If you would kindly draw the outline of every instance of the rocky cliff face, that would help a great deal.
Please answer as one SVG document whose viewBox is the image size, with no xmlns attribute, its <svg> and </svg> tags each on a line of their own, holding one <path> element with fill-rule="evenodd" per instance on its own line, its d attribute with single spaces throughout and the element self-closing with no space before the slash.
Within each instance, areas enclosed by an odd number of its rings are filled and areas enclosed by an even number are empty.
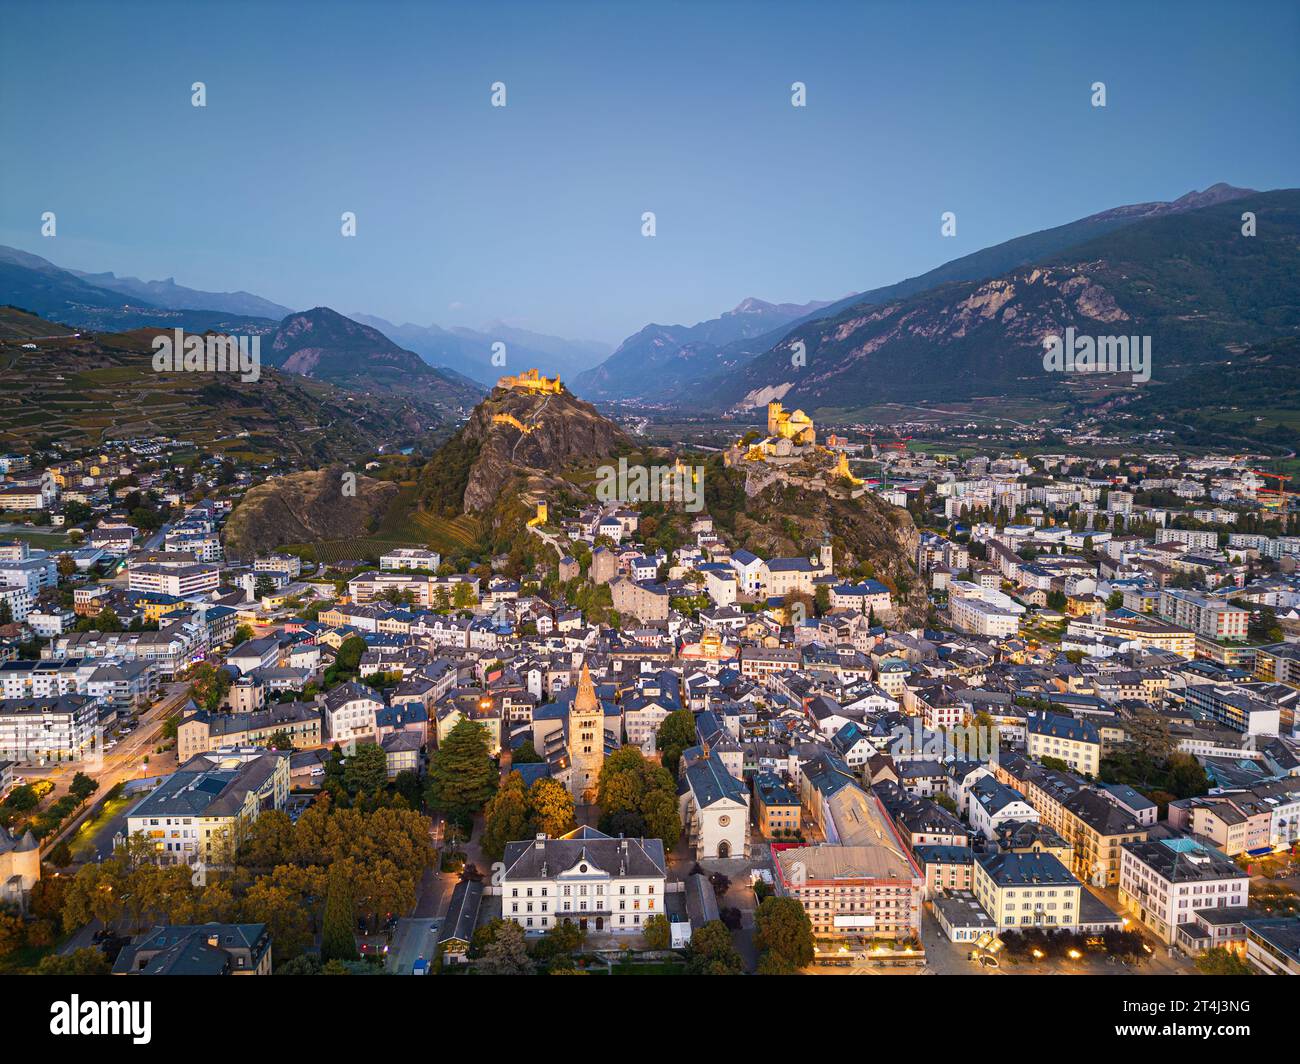
<svg viewBox="0 0 1300 1064">
<path fill-rule="evenodd" d="M 746 500 L 744 510 L 735 517 L 735 537 L 738 544 L 764 557 L 809 554 L 828 534 L 834 547 L 834 562 L 837 574 L 865 563 L 871 567 L 873 577 L 891 588 L 898 613 L 895 622 L 922 623 L 928 609 L 924 586 L 914 573 L 919 534 L 909 513 L 870 494 L 855 498 L 837 497 L 818 490 L 798 488 L 787 484 L 773 484 Z"/>
<path fill-rule="evenodd" d="M 518 476 L 532 479 L 557 473 L 575 464 L 612 456 L 619 447 L 631 446 L 623 432 L 589 405 L 565 391 L 555 395 L 536 395 L 496 388 L 475 409 L 466 424 L 428 464 L 421 479 L 422 500 L 433 509 L 446 511 L 458 501 L 462 511 L 477 513 L 491 508 L 506 485 Z"/>
<path fill-rule="evenodd" d="M 295 473 L 264 482 L 250 489 L 228 520 L 224 532 L 226 551 L 230 557 L 245 558 L 270 551 L 284 544 L 341 539 L 367 535 L 386 511 L 398 489 L 396 484 L 359 476 L 355 477 L 355 494 L 348 494 L 352 486 L 346 466 L 334 465 L 318 470 Z"/>
</svg>

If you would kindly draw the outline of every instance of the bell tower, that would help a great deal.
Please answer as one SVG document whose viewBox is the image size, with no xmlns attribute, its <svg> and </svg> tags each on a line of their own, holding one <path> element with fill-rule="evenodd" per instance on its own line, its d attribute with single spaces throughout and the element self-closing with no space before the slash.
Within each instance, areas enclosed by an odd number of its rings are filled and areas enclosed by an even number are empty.
<svg viewBox="0 0 1300 1064">
<path fill-rule="evenodd" d="M 591 804 L 595 799 L 600 771 L 604 761 L 604 710 L 596 694 L 588 666 L 584 662 L 575 697 L 570 707 L 568 719 L 568 748 L 570 764 L 569 790 L 576 803 Z"/>
</svg>

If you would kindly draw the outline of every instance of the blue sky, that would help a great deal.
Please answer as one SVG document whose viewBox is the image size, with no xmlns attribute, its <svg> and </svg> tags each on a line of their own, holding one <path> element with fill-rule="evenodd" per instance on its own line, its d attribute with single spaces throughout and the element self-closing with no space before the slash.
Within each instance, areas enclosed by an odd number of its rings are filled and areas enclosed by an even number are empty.
<svg viewBox="0 0 1300 1064">
<path fill-rule="evenodd" d="M 245 289 L 297 308 L 320 304 L 406 321 L 478 327 L 493 319 L 557 334 L 616 342 L 648 322 L 691 322 L 715 316 L 750 295 L 777 302 L 829 299 L 901 279 L 981 247 L 1123 203 L 1175 197 L 1221 180 L 1262 189 L 1300 185 L 1300 4 L 946 3 L 383 3 L 3 3 L 0 61 L 0 240 L 69 267 L 159 278 L 209 290 Z M 339 236 L 342 211 L 357 212 L 357 238 Z M 57 212 L 58 237 L 40 237 L 40 214 Z M 940 213 L 957 213 L 957 237 L 940 237 Z M 791 82 L 807 83 L 807 108 L 790 106 Z M 508 106 L 490 107 L 490 85 L 506 82 Z M 1090 106 L 1091 83 L 1106 82 L 1107 108 Z M 206 82 L 208 107 L 191 107 L 192 82 Z M 641 237 L 642 212 L 656 212 L 657 236 Z"/>
</svg>

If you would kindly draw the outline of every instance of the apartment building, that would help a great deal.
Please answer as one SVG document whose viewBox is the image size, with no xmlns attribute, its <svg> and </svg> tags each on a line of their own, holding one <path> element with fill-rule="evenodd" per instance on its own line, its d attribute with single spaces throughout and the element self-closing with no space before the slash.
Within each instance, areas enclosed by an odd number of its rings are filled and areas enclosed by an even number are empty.
<svg viewBox="0 0 1300 1064">
<path fill-rule="evenodd" d="M 178 758 L 183 762 L 215 748 L 263 746 L 275 735 L 282 733 L 288 736 L 294 749 L 308 749 L 322 746 L 324 741 L 321 707 L 317 703 L 287 702 L 275 704 L 264 710 L 241 713 L 212 713 L 201 710 L 185 718 L 179 726 L 177 734 Z"/>
<path fill-rule="evenodd" d="M 1246 641 L 1250 614 L 1248 610 L 1232 605 L 1224 599 L 1212 597 L 1189 591 L 1166 588 L 1161 590 L 1158 611 L 1160 616 L 1181 627 L 1188 628 L 1199 635 L 1215 640 Z"/>
<path fill-rule="evenodd" d="M 1196 636 L 1195 631 L 1149 616 L 1117 611 L 1100 617 L 1078 618 L 1070 620 L 1067 629 L 1068 636 L 1110 637 L 1132 643 L 1139 648 L 1169 651 L 1189 660 L 1195 658 Z"/>
<path fill-rule="evenodd" d="M 1033 927 L 1070 930 L 1076 930 L 1080 921 L 1082 884 L 1054 855 L 1044 852 L 1022 853 L 985 853 L 976 855 L 973 869 L 972 892 L 1000 930 L 1021 930 Z"/>
<path fill-rule="evenodd" d="M 949 611 L 954 627 L 963 632 L 993 638 L 1008 638 L 1018 633 L 1021 614 L 974 596 L 950 595 Z"/>
<path fill-rule="evenodd" d="M 887 824 L 880 839 L 855 845 L 773 846 L 776 893 L 799 899 L 811 922 L 814 937 L 829 939 L 860 938 L 906 941 L 920 939 L 921 909 L 925 881 L 920 869 L 895 839 Z"/>
<path fill-rule="evenodd" d="M 181 598 L 209 593 L 218 590 L 220 582 L 220 566 L 212 563 L 192 562 L 173 563 L 156 561 L 128 565 L 128 590 L 139 592 L 152 592 L 175 596 Z"/>
<path fill-rule="evenodd" d="M 797 794 L 772 773 L 762 773 L 755 778 L 753 808 L 758 830 L 763 837 L 770 839 L 786 835 L 797 835 L 801 829 L 801 807 Z"/>
<path fill-rule="evenodd" d="M 64 694 L 56 697 L 8 699 L 0 700 L 0 760 L 43 764 L 68 760 L 80 760 L 90 751 L 99 718 L 100 701 L 85 695 Z"/>
<path fill-rule="evenodd" d="M 205 924 L 155 926 L 122 948 L 113 965 L 113 975 L 270 975 L 272 968 L 271 935 L 265 924 L 227 924 L 211 922 Z"/>
<path fill-rule="evenodd" d="M 1027 750 L 1030 757 L 1040 761 L 1046 756 L 1066 762 L 1076 773 L 1095 778 L 1099 772 L 1102 744 L 1098 730 L 1091 722 L 1057 713 L 1034 711 L 1026 716 Z"/>
<path fill-rule="evenodd" d="M 326 734 L 330 742 L 344 743 L 357 739 L 374 740 L 376 724 L 376 715 L 385 705 L 383 697 L 372 689 L 361 684 L 353 682 L 340 685 L 327 693 L 323 705 Z"/>
<path fill-rule="evenodd" d="M 1179 925 L 1190 922 L 1192 913 L 1198 910 L 1228 907 L 1245 907 L 1248 901 L 1249 875 L 1221 852 L 1192 838 L 1182 837 L 1126 843 L 1122 846 L 1119 882 L 1119 902 L 1166 945 L 1174 944 Z"/>
<path fill-rule="evenodd" d="M 384 571 L 392 571 L 416 569 L 436 572 L 441 564 L 441 556 L 438 552 L 420 548 L 398 548 L 382 554 L 379 560 L 380 569 Z"/>
<path fill-rule="evenodd" d="M 287 752 L 271 752 L 255 747 L 234 747 L 210 751 L 189 759 L 140 802 L 127 816 L 127 835 L 143 835 L 152 845 L 159 864 L 226 863 L 238 846 L 245 829 L 265 809 L 284 809 L 290 786 L 290 758 Z"/>
<path fill-rule="evenodd" d="M 1265 701 L 1249 689 L 1229 684 L 1211 684 L 1190 684 L 1183 691 L 1185 703 L 1189 709 L 1198 710 L 1217 723 L 1245 735 L 1278 735 L 1281 727 L 1281 707 L 1275 703 Z"/>
<path fill-rule="evenodd" d="M 1110 886 L 1119 882 L 1120 848 L 1127 843 L 1147 839 L 1147 827 L 1103 789 L 1091 787 L 1070 774 L 1044 768 L 1013 752 L 1004 752 L 993 769 L 998 780 L 1016 788 L 1038 812 L 1042 822 L 1067 841 L 1072 852 L 1071 870 L 1082 880 L 1096 886 Z"/>
<path fill-rule="evenodd" d="M 1284 642 L 1256 648 L 1254 671 L 1256 679 L 1266 682 L 1284 683 L 1296 687 L 1300 687 L 1300 643 L 1290 643 Z"/>
</svg>

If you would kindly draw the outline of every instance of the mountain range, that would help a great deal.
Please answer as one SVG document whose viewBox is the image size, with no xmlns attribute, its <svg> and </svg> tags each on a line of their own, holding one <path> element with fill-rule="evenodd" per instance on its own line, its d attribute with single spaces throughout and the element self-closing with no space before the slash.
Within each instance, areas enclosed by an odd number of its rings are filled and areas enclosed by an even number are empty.
<svg viewBox="0 0 1300 1064">
<path fill-rule="evenodd" d="M 755 406 L 777 399 L 815 409 L 856 409 L 882 401 L 957 400 L 1000 395 L 1047 396 L 1093 385 L 1098 376 L 1046 372 L 1043 365 L 1043 339 L 1073 327 L 1079 335 L 1150 337 L 1153 379 L 1163 382 L 1193 371 L 1200 364 L 1226 361 L 1249 345 L 1294 335 L 1300 330 L 1300 189 L 1253 194 L 1178 211 L 1153 212 L 988 279 L 946 282 L 911 295 L 868 299 L 790 330 L 775 346 L 700 390 L 701 402 L 718 408 Z M 1242 215 L 1255 215 L 1257 235 L 1244 236 Z"/>
<path fill-rule="evenodd" d="M 267 364 L 348 388 L 407 392 L 434 389 L 450 408 L 470 406 L 500 374 L 534 366 L 563 376 L 576 393 L 594 401 L 619 401 L 703 411 L 752 408 L 777 398 L 814 409 L 848 411 L 883 402 L 951 401 L 998 395 L 1069 396 L 1087 385 L 1069 374 L 1047 375 L 1041 366 L 1042 337 L 1072 326 L 1080 333 L 1152 337 L 1156 380 L 1300 331 L 1297 249 L 1300 232 L 1300 193 L 1293 189 L 1262 193 L 1221 183 L 1174 199 L 1120 206 L 956 258 L 924 274 L 829 302 L 773 303 L 751 298 L 715 318 L 689 325 L 650 324 L 625 340 L 606 358 L 603 344 L 554 337 L 495 323 L 482 330 L 401 324 L 361 313 L 348 318 L 323 306 L 299 313 L 248 292 L 211 293 L 165 282 L 64 270 L 38 256 L 0 246 L 0 300 L 79 328 L 114 332 L 157 326 L 263 335 Z M 1257 236 L 1241 234 L 1246 210 L 1257 216 Z"/>
<path fill-rule="evenodd" d="M 749 297 L 717 318 L 690 326 L 650 324 L 623 342 L 605 361 L 574 379 L 574 389 L 594 399 L 670 398 L 692 384 L 716 374 L 728 364 L 723 352 L 731 345 L 746 345 L 760 337 L 767 337 L 830 306 L 826 301 L 801 305 L 769 303 Z"/>
<path fill-rule="evenodd" d="M 651 326 L 627 340 L 607 361 L 575 380 L 577 390 L 595 399 L 625 399 L 709 408 L 729 406 L 765 386 L 763 374 L 747 372 L 746 367 L 774 349 L 798 329 L 815 321 L 832 321 L 860 307 L 893 303 L 955 282 L 986 281 L 1052 257 L 1074 247 L 1138 223 L 1192 212 L 1256 194 L 1251 190 L 1220 183 L 1171 201 L 1155 201 L 1112 208 L 1069 223 L 1022 236 L 950 261 L 926 273 L 883 287 L 855 294 L 828 304 L 816 303 L 782 321 L 778 312 L 768 329 L 723 341 L 700 334 L 713 322 L 687 328 Z M 780 378 L 766 385 L 774 390 L 796 382 L 787 380 Z M 789 360 L 790 351 L 765 362 L 769 374 L 774 361 Z M 742 377 L 748 385 L 738 392 L 731 382 Z M 643 371 L 646 358 L 653 359 L 654 372 Z"/>
<path fill-rule="evenodd" d="M 597 363 L 609 354 L 609 346 L 594 341 L 570 340 L 515 328 L 496 322 L 479 331 L 458 327 L 447 330 L 435 324 L 424 326 L 408 323 L 398 325 L 377 316 L 354 312 L 353 319 L 373 327 L 395 342 L 417 353 L 432 365 L 447 367 L 490 387 L 505 373 L 524 368 L 539 367 L 568 379 Z M 504 343 L 504 361 L 493 361 L 494 345 Z"/>
</svg>

